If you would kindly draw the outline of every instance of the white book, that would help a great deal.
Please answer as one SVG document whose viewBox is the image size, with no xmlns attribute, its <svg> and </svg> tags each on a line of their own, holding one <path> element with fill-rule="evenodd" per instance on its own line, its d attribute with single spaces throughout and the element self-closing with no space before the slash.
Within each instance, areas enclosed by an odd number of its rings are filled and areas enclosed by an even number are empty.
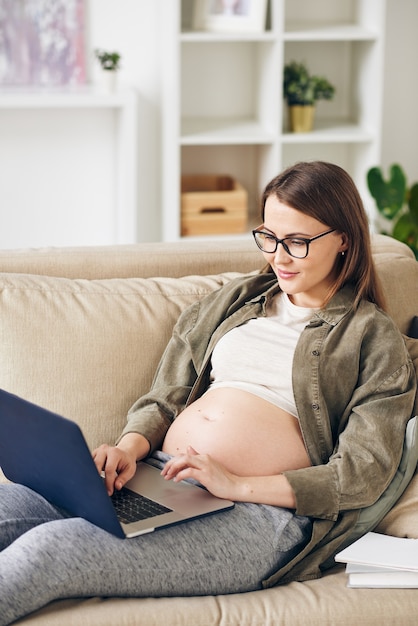
<svg viewBox="0 0 418 626">
<path fill-rule="evenodd" d="M 369 532 L 336 555 L 335 560 L 339 562 L 362 565 L 393 570 L 400 570 L 406 572 L 418 573 L 418 540 L 416 539 L 395 537 L 378 533 Z"/>
<path fill-rule="evenodd" d="M 354 563 L 347 563 L 346 568 L 346 573 L 348 576 L 348 587 L 356 588 L 356 587 L 379 588 L 418 588 L 418 572 L 392 569 Z"/>
</svg>

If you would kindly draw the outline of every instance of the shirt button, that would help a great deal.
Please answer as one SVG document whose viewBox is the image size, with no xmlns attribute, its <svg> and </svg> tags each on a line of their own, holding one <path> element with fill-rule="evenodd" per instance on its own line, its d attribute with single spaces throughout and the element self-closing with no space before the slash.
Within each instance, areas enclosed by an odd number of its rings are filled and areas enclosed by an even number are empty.
<svg viewBox="0 0 418 626">
<path fill-rule="evenodd" d="M 312 409 L 315 410 L 319 410 L 319 405 L 314 403 L 314 404 L 311 405 Z"/>
<path fill-rule="evenodd" d="M 313 356 L 319 356 L 319 354 L 320 354 L 318 350 L 313 350 L 312 353 Z"/>
</svg>

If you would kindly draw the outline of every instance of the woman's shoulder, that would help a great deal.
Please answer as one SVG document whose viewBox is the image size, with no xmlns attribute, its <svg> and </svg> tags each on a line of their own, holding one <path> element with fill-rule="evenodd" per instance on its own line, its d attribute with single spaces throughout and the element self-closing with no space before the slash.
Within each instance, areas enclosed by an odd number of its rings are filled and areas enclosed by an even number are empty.
<svg viewBox="0 0 418 626">
<path fill-rule="evenodd" d="M 391 328 L 398 330 L 397 325 L 389 313 L 383 310 L 375 303 L 363 298 L 359 301 L 357 305 L 355 303 L 356 295 L 354 287 L 350 285 L 346 285 L 333 298 L 324 312 L 335 315 L 337 320 L 346 318 L 347 317 L 354 322 L 361 324 L 377 324 L 382 327 Z"/>
<path fill-rule="evenodd" d="M 384 353 L 390 355 L 393 363 L 407 361 L 407 352 L 403 334 L 392 317 L 374 303 L 367 300 L 361 300 L 358 306 L 352 310 L 351 317 L 347 325 L 348 336 L 361 338 L 362 350 L 367 350 L 376 354 L 380 354 Z"/>
<path fill-rule="evenodd" d="M 355 289 L 350 286 L 346 286 L 332 299 L 328 308 L 320 316 L 332 325 L 340 336 L 342 341 L 359 342 L 364 348 L 368 346 L 373 350 L 389 350 L 398 345 L 402 350 L 404 342 L 402 333 L 391 316 L 374 303 L 362 298 L 359 303 L 355 306 Z"/>
<path fill-rule="evenodd" d="M 358 315 L 368 319 L 370 323 L 376 323 L 380 328 L 393 329 L 397 335 L 401 333 L 394 319 L 390 315 L 389 313 L 381 308 L 376 304 L 367 300 L 361 300 L 358 309 Z"/>
</svg>

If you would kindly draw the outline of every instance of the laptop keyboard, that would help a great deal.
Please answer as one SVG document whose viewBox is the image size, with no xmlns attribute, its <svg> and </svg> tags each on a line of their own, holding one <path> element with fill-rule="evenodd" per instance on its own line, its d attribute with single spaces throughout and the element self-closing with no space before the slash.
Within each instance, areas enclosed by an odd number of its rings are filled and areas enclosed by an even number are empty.
<svg viewBox="0 0 418 626">
<path fill-rule="evenodd" d="M 119 521 L 126 524 L 157 516 L 171 511 L 172 510 L 142 495 L 125 488 L 114 492 L 111 498 L 117 514 Z"/>
</svg>

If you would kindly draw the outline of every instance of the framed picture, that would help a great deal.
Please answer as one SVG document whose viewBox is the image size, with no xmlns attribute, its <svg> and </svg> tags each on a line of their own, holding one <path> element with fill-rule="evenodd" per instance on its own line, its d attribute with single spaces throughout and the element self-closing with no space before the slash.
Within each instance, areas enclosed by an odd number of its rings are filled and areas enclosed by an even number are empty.
<svg viewBox="0 0 418 626">
<path fill-rule="evenodd" d="M 85 24 L 85 0 L 0 0 L 0 85 L 21 86 L 21 85 L 44 86 L 79 85 L 86 83 Z"/>
<path fill-rule="evenodd" d="M 193 25 L 195 30 L 200 30 L 212 32 L 261 32 L 265 30 L 267 4 L 267 0 L 195 0 L 194 7 Z"/>
</svg>

